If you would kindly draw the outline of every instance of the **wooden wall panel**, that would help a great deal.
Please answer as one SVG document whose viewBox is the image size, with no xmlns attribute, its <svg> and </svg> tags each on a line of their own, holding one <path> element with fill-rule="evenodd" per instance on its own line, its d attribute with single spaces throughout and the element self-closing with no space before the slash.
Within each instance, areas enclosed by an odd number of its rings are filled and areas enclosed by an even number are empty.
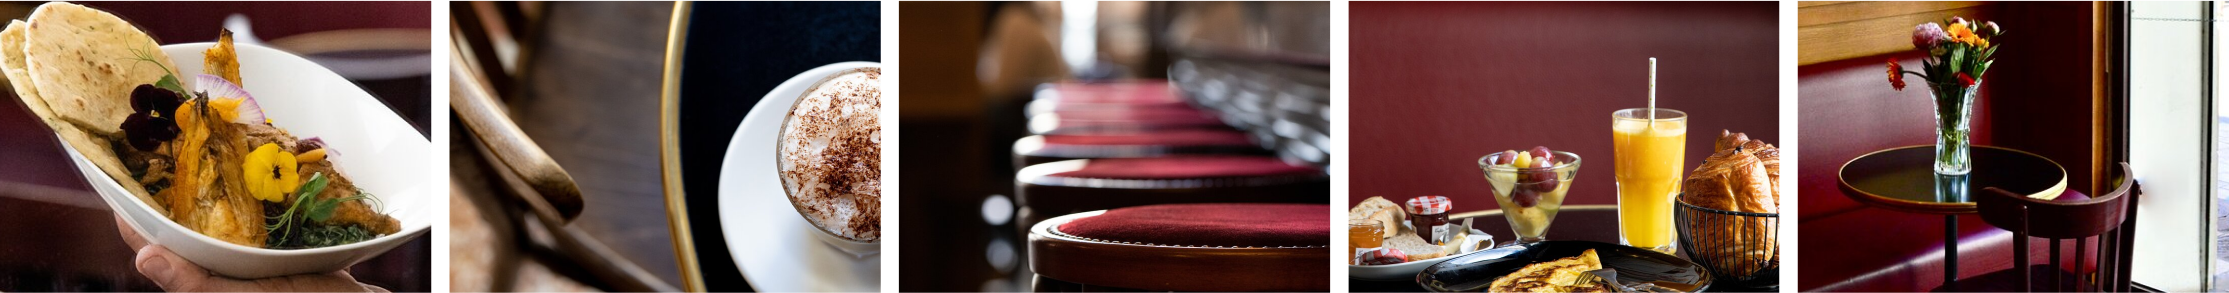
<svg viewBox="0 0 2229 293">
<path fill-rule="evenodd" d="M 1806 65 L 1827 61 L 1882 54 L 1913 49 L 1909 37 L 1912 27 L 1919 23 L 1938 20 L 1954 16 L 1970 16 L 1983 15 L 1985 11 L 1978 7 L 1965 8 L 1860 20 L 1835 24 L 1799 27 L 1800 51 L 1799 62 Z"/>
<path fill-rule="evenodd" d="M 1992 20 L 1996 5 L 1988 2 L 1829 2 L 1807 1 L 1799 4 L 1799 64 L 1806 65 L 1829 61 L 1884 54 L 1912 49 L 1909 36 L 1912 28 L 1921 23 L 1940 20 L 1955 16 Z"/>
</svg>

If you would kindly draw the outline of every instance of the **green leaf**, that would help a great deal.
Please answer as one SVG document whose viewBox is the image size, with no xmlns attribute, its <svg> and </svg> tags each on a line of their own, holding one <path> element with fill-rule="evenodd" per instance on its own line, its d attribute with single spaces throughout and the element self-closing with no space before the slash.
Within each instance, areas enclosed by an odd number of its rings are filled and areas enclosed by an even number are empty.
<svg viewBox="0 0 2229 293">
<path fill-rule="evenodd" d="M 135 54 L 135 60 L 156 65 L 165 72 L 165 75 L 154 83 L 156 87 L 174 91 L 182 96 L 186 96 L 191 93 L 183 88 L 181 83 L 173 70 L 164 65 L 160 62 L 155 61 L 151 52 L 147 50 L 133 50 Z"/>
<path fill-rule="evenodd" d="M 327 178 L 323 176 L 321 172 L 317 173 L 314 173 L 311 178 L 300 187 L 297 194 L 302 195 L 308 195 L 313 196 L 323 190 L 326 186 L 328 182 Z"/>
<path fill-rule="evenodd" d="M 341 201 L 338 199 L 318 199 L 310 206 L 305 216 L 314 222 L 322 222 L 331 218 L 335 209 Z"/>
<path fill-rule="evenodd" d="M 271 219 L 274 223 L 266 225 L 267 233 L 278 235 L 272 238 L 273 243 L 285 243 L 290 237 L 294 228 L 298 228 L 303 216 L 309 211 L 305 209 L 314 209 L 315 194 L 325 188 L 328 182 L 327 178 L 320 173 L 314 173 L 309 180 L 298 189 L 294 203 L 277 218 Z"/>
<path fill-rule="evenodd" d="M 323 191 L 329 181 L 320 173 L 315 173 L 310 181 L 304 184 L 297 193 L 304 198 L 307 198 L 309 202 L 304 208 L 304 212 L 303 216 L 314 221 L 323 221 L 331 216 L 332 206 L 336 205 L 335 200 L 331 199 L 317 199 L 316 195 Z"/>
<path fill-rule="evenodd" d="M 156 87 L 176 92 L 183 96 L 187 95 L 189 92 L 183 88 L 180 82 L 175 75 L 167 74 L 154 84 Z"/>
<path fill-rule="evenodd" d="M 1960 72 L 1964 64 L 1965 50 L 1961 49 L 1953 49 L 1948 59 L 1948 64 L 1950 68 L 1950 73 L 1954 74 Z"/>
</svg>

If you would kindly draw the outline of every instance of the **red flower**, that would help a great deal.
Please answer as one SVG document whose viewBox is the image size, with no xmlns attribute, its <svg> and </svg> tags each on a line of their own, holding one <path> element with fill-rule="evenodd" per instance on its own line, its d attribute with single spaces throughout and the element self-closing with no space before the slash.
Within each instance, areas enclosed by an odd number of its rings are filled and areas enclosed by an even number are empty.
<svg viewBox="0 0 2229 293">
<path fill-rule="evenodd" d="M 1966 73 L 1961 72 L 1956 75 L 1962 87 L 1970 87 L 1976 85 L 1976 80 Z"/>
<path fill-rule="evenodd" d="M 1888 79 L 1894 89 L 1901 91 L 1906 85 L 1902 78 L 1902 70 L 1901 66 L 1895 58 L 1889 58 L 1887 61 L 1888 70 L 1887 68 Z"/>
</svg>

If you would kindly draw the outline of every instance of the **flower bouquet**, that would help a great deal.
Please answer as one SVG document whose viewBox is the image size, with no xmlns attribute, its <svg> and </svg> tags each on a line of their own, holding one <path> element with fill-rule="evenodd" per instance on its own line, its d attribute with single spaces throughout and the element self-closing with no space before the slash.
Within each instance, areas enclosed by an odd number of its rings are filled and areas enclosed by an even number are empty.
<svg viewBox="0 0 2229 293">
<path fill-rule="evenodd" d="M 1890 58 L 1887 63 L 1888 78 L 1892 86 L 1900 92 L 1905 86 L 1904 75 L 1915 75 L 1926 81 L 1935 102 L 1937 133 L 1935 172 L 1945 175 L 1960 175 L 1969 173 L 1972 168 L 1968 154 L 1971 107 L 1978 88 L 1991 64 L 1997 47 L 1990 39 L 2002 34 L 2002 29 L 1994 22 L 1974 23 L 1959 16 L 1940 23 L 1926 23 L 1916 26 L 1911 38 L 1915 49 L 1927 52 L 1929 57 L 1923 60 L 1923 69 L 1918 71 L 1905 70 L 1896 59 Z"/>
</svg>

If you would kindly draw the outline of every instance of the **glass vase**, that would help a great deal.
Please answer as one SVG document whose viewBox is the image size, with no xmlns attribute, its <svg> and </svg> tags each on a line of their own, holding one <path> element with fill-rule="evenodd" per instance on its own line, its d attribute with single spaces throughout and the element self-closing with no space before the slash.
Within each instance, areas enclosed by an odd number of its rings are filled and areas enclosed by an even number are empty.
<svg viewBox="0 0 2229 293">
<path fill-rule="evenodd" d="M 1955 84 L 1930 84 L 1931 93 L 1935 102 L 1936 136 L 1934 171 L 1941 175 L 1963 175 L 1971 172 L 1972 167 L 1969 155 L 1972 106 L 1981 83 L 1978 79 L 1972 86 L 1962 86 Z"/>
</svg>

